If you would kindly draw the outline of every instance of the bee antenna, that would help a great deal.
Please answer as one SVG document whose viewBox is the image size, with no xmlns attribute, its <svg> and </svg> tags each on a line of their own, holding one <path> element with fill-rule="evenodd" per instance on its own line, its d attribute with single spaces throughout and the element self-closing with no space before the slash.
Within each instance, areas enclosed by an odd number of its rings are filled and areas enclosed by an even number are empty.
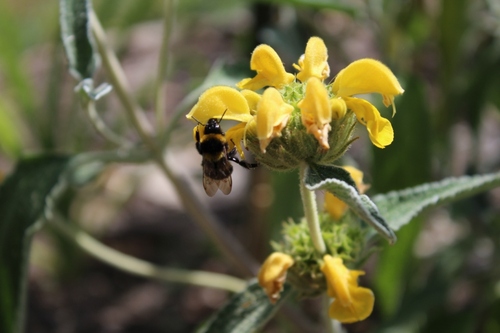
<svg viewBox="0 0 500 333">
<path fill-rule="evenodd" d="M 222 120 L 224 116 L 227 111 L 227 108 L 221 116 L 218 122 L 220 125 L 220 123 Z"/>
<path fill-rule="evenodd" d="M 193 116 L 190 117 L 195 120 L 198 124 L 204 126 L 204 124 L 203 124 Z"/>
</svg>

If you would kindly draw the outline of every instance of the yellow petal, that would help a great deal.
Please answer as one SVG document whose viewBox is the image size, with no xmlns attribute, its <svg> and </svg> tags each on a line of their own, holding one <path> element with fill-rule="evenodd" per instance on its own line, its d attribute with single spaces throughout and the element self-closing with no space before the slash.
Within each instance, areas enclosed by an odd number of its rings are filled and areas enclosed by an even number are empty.
<svg viewBox="0 0 500 333">
<path fill-rule="evenodd" d="M 327 283 L 328 295 L 334 299 L 329 309 L 329 316 L 343 323 L 350 323 L 366 319 L 372 313 L 374 302 L 374 295 L 370 289 L 359 287 L 357 280 L 358 276 L 365 273 L 361 271 L 350 271 L 344 266 L 341 258 L 325 255 L 323 258 L 324 261 L 320 268 L 325 275 Z"/>
<path fill-rule="evenodd" d="M 305 96 L 297 105 L 301 111 L 303 125 L 306 127 L 308 133 L 311 133 L 315 136 L 322 148 L 327 149 L 329 148 L 328 139 L 328 133 L 331 129 L 330 124 L 332 117 L 332 109 L 326 87 L 318 78 L 312 77 L 307 81 Z"/>
<path fill-rule="evenodd" d="M 377 120 L 373 121 L 368 121 L 366 125 L 369 135 L 370 139 L 375 146 L 382 149 L 391 144 L 394 138 L 394 132 L 390 121 L 381 117 Z"/>
<path fill-rule="evenodd" d="M 241 143 L 242 143 L 245 133 L 245 131 L 246 123 L 240 123 L 228 129 L 225 134 L 226 134 L 226 137 L 229 147 L 230 152 L 235 146 L 239 154 L 242 159 L 245 159 L 244 151 L 243 151 Z"/>
<path fill-rule="evenodd" d="M 351 177 L 354 181 L 359 192 L 363 194 L 370 186 L 364 183 L 363 182 L 363 172 L 356 168 L 352 166 L 343 166 L 342 168 L 349 172 L 349 173 Z"/>
<path fill-rule="evenodd" d="M 365 100 L 357 98 L 348 97 L 344 97 L 347 107 L 355 113 L 358 120 L 360 122 L 367 127 L 370 139 L 374 145 L 380 148 L 384 148 L 393 142 L 394 132 L 391 123 L 386 119 L 382 117 L 379 112 L 372 104 Z"/>
<path fill-rule="evenodd" d="M 252 78 L 248 78 L 241 81 L 237 84 L 238 88 L 243 89 L 258 90 L 267 86 L 280 88 L 287 84 L 291 83 L 294 79 L 294 75 L 286 72 L 279 56 L 270 46 L 263 44 L 258 46 L 257 46 L 252 54 L 251 61 L 251 69 L 257 72 L 256 76 Z"/>
<path fill-rule="evenodd" d="M 324 262 L 321 266 L 321 269 L 325 276 L 327 282 L 328 294 L 331 297 L 333 297 L 340 301 L 344 306 L 348 306 L 351 302 L 351 298 L 349 290 L 349 282 L 350 276 L 349 271 L 343 264 L 342 258 L 334 257 L 330 255 L 326 255 L 323 258 Z"/>
<path fill-rule="evenodd" d="M 325 193 L 324 203 L 326 211 L 330 214 L 334 220 L 339 220 L 345 213 L 348 207 L 345 203 L 330 192 Z M 364 193 L 370 186 L 363 183 L 363 172 L 354 167 L 350 166 L 343 166 L 344 169 L 350 173 L 351 177 L 354 181 L 359 192 Z"/>
<path fill-rule="evenodd" d="M 331 193 L 330 192 L 326 192 L 325 194 L 324 203 L 326 211 L 328 212 L 333 219 L 338 220 L 344 215 L 348 208 L 346 204 Z"/>
<path fill-rule="evenodd" d="M 212 118 L 221 119 L 232 120 L 243 122 L 248 122 L 252 117 L 247 101 L 243 95 L 237 90 L 233 88 L 225 86 L 215 86 L 207 90 L 200 96 L 198 101 L 191 110 L 186 117 L 191 120 L 199 121 L 200 123 L 205 124 Z"/>
<path fill-rule="evenodd" d="M 251 90 L 245 89 L 240 92 L 245 98 L 247 101 L 250 111 L 251 115 L 256 113 L 257 105 L 260 100 L 262 96 L 259 94 Z"/>
<path fill-rule="evenodd" d="M 294 67 L 300 71 L 297 75 L 297 77 L 301 82 L 305 82 L 312 77 L 315 77 L 322 81 L 330 75 L 330 69 L 327 61 L 328 55 L 327 49 L 322 39 L 318 37 L 311 37 L 306 46 L 305 53 L 299 60 L 299 65 L 294 64 Z"/>
<path fill-rule="evenodd" d="M 274 252 L 264 262 L 258 274 L 258 279 L 259 283 L 264 289 L 270 300 L 274 304 L 279 299 L 279 295 L 282 290 L 286 277 L 287 270 L 295 263 L 292 257 L 286 254 L 278 252 Z"/>
<path fill-rule="evenodd" d="M 374 301 L 374 294 L 370 289 L 366 288 L 358 287 L 352 291 L 351 296 L 352 294 L 353 301 L 351 305 L 347 307 L 342 306 L 342 304 L 337 300 L 333 301 L 329 308 L 329 316 L 332 318 L 337 320 L 342 323 L 352 323 L 366 319 L 373 311 Z"/>
<path fill-rule="evenodd" d="M 279 92 L 273 88 L 267 88 L 263 94 L 261 99 L 257 106 L 257 113 L 255 117 L 257 132 L 257 137 L 259 140 L 261 149 L 265 154 L 266 148 L 273 138 L 281 135 L 281 131 L 286 125 L 290 116 L 290 115 L 294 108 L 293 106 L 286 103 Z"/>
<path fill-rule="evenodd" d="M 403 93 L 404 91 L 397 79 L 388 67 L 376 60 L 372 59 L 362 59 L 353 62 L 338 73 L 332 85 L 332 89 L 335 95 L 342 97 L 352 96 L 358 94 L 378 93 L 382 95 L 384 103 L 387 107 L 392 104 L 395 96 Z"/>
<path fill-rule="evenodd" d="M 330 100 L 330 103 L 332 111 L 332 118 L 335 119 L 339 119 L 344 117 L 347 111 L 347 107 L 344 100 L 341 98 L 334 98 Z"/>
</svg>

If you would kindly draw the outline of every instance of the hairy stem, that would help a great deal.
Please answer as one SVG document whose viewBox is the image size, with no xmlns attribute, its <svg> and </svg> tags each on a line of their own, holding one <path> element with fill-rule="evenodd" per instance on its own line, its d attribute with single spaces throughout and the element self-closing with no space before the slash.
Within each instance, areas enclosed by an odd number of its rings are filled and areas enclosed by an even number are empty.
<svg viewBox="0 0 500 333">
<path fill-rule="evenodd" d="M 175 16 L 176 0 L 164 0 L 164 20 L 162 44 L 161 45 L 159 57 L 158 72 L 155 85 L 155 95 L 154 99 L 155 103 L 156 127 L 159 134 L 165 126 L 165 121 L 164 117 L 165 111 L 165 94 L 163 93 L 165 90 L 165 80 L 167 76 L 170 56 L 169 45 L 171 34 L 173 29 Z"/>
<path fill-rule="evenodd" d="M 311 238 L 314 246 L 317 252 L 322 255 L 322 254 L 326 253 L 326 248 L 321 232 L 316 201 L 316 197 L 314 192 L 309 190 L 305 186 L 305 171 L 307 167 L 306 163 L 302 162 L 300 166 L 299 176 L 300 178 L 300 191 L 303 205 L 304 209 L 304 213 L 309 229 Z"/>
<path fill-rule="evenodd" d="M 181 179 L 178 175 L 174 174 L 165 161 L 162 150 L 152 136 L 152 132 L 148 122 L 142 121 L 144 114 L 139 112 L 135 103 L 130 96 L 127 86 L 127 80 L 115 55 L 111 49 L 108 48 L 105 39 L 105 34 L 95 14 L 91 13 L 91 26 L 102 60 L 103 64 L 111 78 L 114 89 L 127 112 L 127 115 L 136 129 L 143 143 L 151 152 L 152 157 L 165 175 L 174 185 L 184 207 L 188 213 L 192 216 L 195 221 L 207 234 L 212 240 L 222 254 L 227 258 L 244 274 L 255 275 L 258 266 L 256 261 L 249 255 L 237 240 L 229 233 L 222 228 L 220 223 L 210 211 L 204 207 L 200 200 L 192 190 L 189 184 Z"/>
<path fill-rule="evenodd" d="M 92 99 L 88 99 L 82 102 L 83 106 L 90 121 L 93 126 L 96 130 L 102 137 L 108 141 L 121 147 L 132 146 L 132 142 L 119 135 L 114 132 L 107 126 L 99 115 L 95 107 L 95 103 Z"/>
<path fill-rule="evenodd" d="M 246 285 L 245 281 L 234 277 L 222 274 L 200 271 L 192 271 L 180 269 L 161 267 L 140 259 L 124 254 L 109 247 L 103 244 L 83 231 L 63 220 L 61 216 L 54 214 L 52 219 L 48 220 L 48 223 L 64 235 L 72 240 L 83 250 L 90 255 L 103 262 L 126 272 L 136 275 L 168 282 L 190 284 L 207 287 L 222 289 L 234 292 L 238 292 L 244 289 Z"/>
</svg>

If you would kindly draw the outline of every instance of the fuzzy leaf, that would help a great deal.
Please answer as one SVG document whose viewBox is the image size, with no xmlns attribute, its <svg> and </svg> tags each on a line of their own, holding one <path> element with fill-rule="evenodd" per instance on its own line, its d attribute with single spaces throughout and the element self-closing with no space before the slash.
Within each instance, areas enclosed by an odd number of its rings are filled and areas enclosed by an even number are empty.
<svg viewBox="0 0 500 333">
<path fill-rule="evenodd" d="M 397 230 L 409 222 L 415 217 L 422 212 L 440 205 L 448 203 L 472 196 L 478 193 L 492 189 L 500 185 L 500 173 L 471 176 L 465 176 L 458 178 L 448 178 L 438 182 L 428 183 L 414 187 L 375 196 L 373 200 L 377 205 L 381 213 L 386 217 L 388 224 L 392 229 Z"/>
<path fill-rule="evenodd" d="M 372 202 L 367 195 L 359 194 L 355 186 L 354 181 L 345 178 L 339 179 L 342 175 L 339 171 L 341 168 L 330 166 L 320 166 L 317 165 L 308 167 L 305 174 L 305 181 L 306 187 L 310 190 L 325 190 L 333 194 L 346 203 L 353 212 L 364 221 L 369 224 L 392 244 L 396 241 L 396 237 L 394 233 L 389 227 L 380 213 L 376 205 Z"/>
<path fill-rule="evenodd" d="M 89 16 L 91 9 L 91 2 L 88 0 L 60 0 L 60 13 L 61 35 L 69 63 L 69 69 L 71 74 L 78 80 L 92 77 L 97 63 L 97 58 L 89 26 Z"/>
<path fill-rule="evenodd" d="M 47 205 L 48 199 L 58 183 L 61 174 L 67 165 L 70 158 L 59 156 L 45 156 L 37 158 L 25 160 L 19 163 L 14 173 L 6 179 L 0 187 L 0 296 L 0 331 L 7 333 L 22 332 L 24 319 L 26 275 L 29 258 L 29 252 L 31 239 L 35 231 L 40 227 L 42 222 L 41 218 Z"/>
<path fill-rule="evenodd" d="M 249 284 L 245 290 L 233 296 L 225 306 L 221 309 L 202 327 L 196 333 L 248 333 L 255 332 L 269 320 L 284 302 L 284 301 L 291 293 L 292 289 L 289 285 L 285 284 L 284 289 L 281 294 L 281 298 L 274 305 L 270 303 L 266 294 L 257 282 L 254 281 Z"/>
</svg>

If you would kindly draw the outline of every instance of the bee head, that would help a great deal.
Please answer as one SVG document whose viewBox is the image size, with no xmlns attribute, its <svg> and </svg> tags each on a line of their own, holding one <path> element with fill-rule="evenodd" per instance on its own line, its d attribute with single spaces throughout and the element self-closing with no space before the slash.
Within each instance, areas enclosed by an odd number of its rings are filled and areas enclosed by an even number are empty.
<svg viewBox="0 0 500 333">
<path fill-rule="evenodd" d="M 219 121 L 215 118 L 210 118 L 205 126 L 204 131 L 205 134 L 219 134 L 221 133 L 221 129 L 219 123 L 220 123 L 220 119 Z"/>
</svg>

